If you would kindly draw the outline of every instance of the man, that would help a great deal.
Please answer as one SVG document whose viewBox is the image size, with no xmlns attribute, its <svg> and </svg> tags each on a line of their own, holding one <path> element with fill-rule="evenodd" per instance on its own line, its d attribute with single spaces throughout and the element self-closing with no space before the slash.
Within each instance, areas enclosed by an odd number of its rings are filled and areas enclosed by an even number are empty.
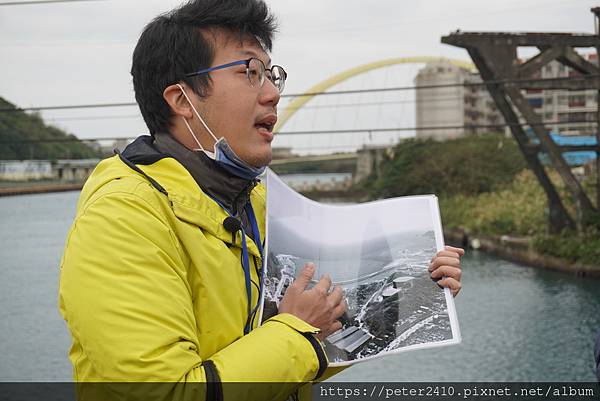
<svg viewBox="0 0 600 401">
<path fill-rule="evenodd" d="M 314 265 L 306 265 L 281 302 L 278 314 L 257 327 L 265 217 L 265 191 L 257 179 L 271 159 L 271 145 L 279 98 L 287 77 L 283 68 L 272 65 L 268 54 L 275 22 L 262 0 L 195 0 L 152 21 L 143 31 L 133 55 L 132 74 L 136 99 L 151 135 L 140 137 L 118 155 L 100 162 L 82 190 L 76 218 L 68 237 L 61 266 L 60 307 L 74 340 L 70 352 L 76 382 L 165 382 L 155 399 L 240 399 L 240 387 L 222 386 L 222 382 L 262 382 L 274 385 L 245 384 L 242 399 L 286 399 L 301 384 L 322 378 L 328 363 L 320 341 L 341 327 L 338 318 L 347 310 L 340 287 L 331 288 L 331 279 L 324 277 L 310 290 L 306 288 L 314 273 Z M 430 275 L 456 294 L 460 289 L 460 249 L 449 248 L 433 260 Z M 209 383 L 200 389 L 185 384 L 191 382 Z"/>
</svg>

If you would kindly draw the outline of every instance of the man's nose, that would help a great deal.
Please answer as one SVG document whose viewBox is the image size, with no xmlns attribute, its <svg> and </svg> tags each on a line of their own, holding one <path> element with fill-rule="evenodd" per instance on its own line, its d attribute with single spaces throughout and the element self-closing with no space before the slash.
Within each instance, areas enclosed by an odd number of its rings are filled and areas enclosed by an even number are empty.
<svg viewBox="0 0 600 401">
<path fill-rule="evenodd" d="M 259 100 L 260 104 L 269 104 L 275 107 L 278 103 L 280 99 L 280 94 L 278 89 L 272 81 L 268 79 L 264 79 L 266 80 L 261 88 Z"/>
</svg>

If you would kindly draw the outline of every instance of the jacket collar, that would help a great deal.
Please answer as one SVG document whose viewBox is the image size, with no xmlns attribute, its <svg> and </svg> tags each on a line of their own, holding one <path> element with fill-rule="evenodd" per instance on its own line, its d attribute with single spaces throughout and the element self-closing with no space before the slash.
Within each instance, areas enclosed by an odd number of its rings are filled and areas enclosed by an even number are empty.
<svg viewBox="0 0 600 401">
<path fill-rule="evenodd" d="M 148 136 L 139 137 L 123 151 L 123 156 L 135 164 L 148 165 L 166 157 L 171 157 L 178 161 L 190 174 L 196 183 L 202 190 L 206 194 L 217 201 L 236 216 L 249 200 L 250 193 L 257 184 L 258 180 L 248 180 L 235 176 L 224 169 L 202 152 L 195 152 L 190 150 L 176 140 L 169 133 L 156 133 L 153 140 Z"/>
<path fill-rule="evenodd" d="M 190 151 L 167 134 L 167 146 L 156 145 L 155 139 L 150 136 L 141 136 L 125 148 L 120 156 L 122 162 L 132 169 L 145 176 L 152 184 L 157 183 L 168 197 L 173 211 L 178 218 L 207 230 L 225 242 L 241 244 L 241 231 L 234 236 L 223 227 L 223 221 L 229 215 L 214 202 L 215 198 L 226 207 L 231 208 L 234 200 L 243 206 L 250 198 L 252 205 L 263 205 L 255 210 L 260 232 L 264 233 L 264 207 L 266 199 L 263 185 L 255 188 L 258 182 L 240 179 L 221 168 L 211 159 L 203 153 Z M 249 241 L 249 253 L 259 257 L 259 252 L 253 241 Z M 235 185 L 236 191 L 226 191 L 229 184 Z M 212 185 L 206 186 L 204 181 L 209 181 Z M 212 174 L 222 180 L 215 179 Z M 177 159 L 175 153 L 181 160 Z"/>
<path fill-rule="evenodd" d="M 234 215 L 238 215 L 239 211 L 245 206 L 249 199 L 250 193 L 257 183 L 255 180 L 249 180 L 238 177 L 225 170 L 203 152 L 196 152 L 190 150 L 180 143 L 171 135 L 167 133 L 156 133 L 154 139 L 154 146 L 158 151 L 169 155 L 178 161 L 186 168 L 203 191 L 210 196 L 218 201 Z"/>
</svg>

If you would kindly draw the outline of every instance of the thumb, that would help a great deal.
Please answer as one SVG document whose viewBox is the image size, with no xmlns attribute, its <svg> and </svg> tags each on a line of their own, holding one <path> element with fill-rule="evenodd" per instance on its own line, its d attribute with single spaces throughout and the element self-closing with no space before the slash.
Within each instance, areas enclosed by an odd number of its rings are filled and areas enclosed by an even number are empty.
<svg viewBox="0 0 600 401">
<path fill-rule="evenodd" d="M 309 283 L 313 276 L 315 271 L 315 267 L 313 263 L 307 263 L 304 267 L 301 272 L 292 285 L 301 291 L 304 291 Z"/>
</svg>

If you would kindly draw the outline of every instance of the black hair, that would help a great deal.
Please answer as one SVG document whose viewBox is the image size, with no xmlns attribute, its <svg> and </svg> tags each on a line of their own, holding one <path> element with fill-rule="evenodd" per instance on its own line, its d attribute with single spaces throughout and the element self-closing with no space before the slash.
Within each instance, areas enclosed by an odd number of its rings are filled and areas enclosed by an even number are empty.
<svg viewBox="0 0 600 401">
<path fill-rule="evenodd" d="M 134 51 L 131 71 L 136 100 L 149 131 L 153 135 L 157 132 L 167 132 L 170 127 L 171 109 L 162 96 L 166 86 L 182 81 L 192 88 L 199 96 L 206 96 L 210 87 L 210 79 L 207 73 L 192 78 L 184 76 L 189 73 L 211 66 L 214 58 L 214 43 L 208 39 L 206 34 L 215 29 L 223 29 L 238 35 L 240 41 L 249 38 L 256 39 L 267 52 L 272 49 L 272 38 L 276 28 L 276 20 L 263 0 L 192 0 L 175 9 L 157 17 L 144 28 Z"/>
</svg>

